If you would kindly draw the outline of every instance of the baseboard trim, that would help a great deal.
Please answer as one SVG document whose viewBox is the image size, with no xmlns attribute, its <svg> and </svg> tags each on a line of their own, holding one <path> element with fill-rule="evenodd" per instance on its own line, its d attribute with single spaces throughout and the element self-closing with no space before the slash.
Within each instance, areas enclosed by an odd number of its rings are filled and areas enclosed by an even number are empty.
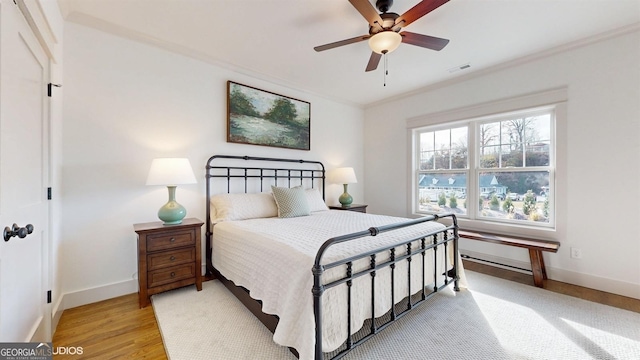
<svg viewBox="0 0 640 360">
<path fill-rule="evenodd" d="M 25 342 L 43 342 L 47 341 L 47 334 L 45 318 L 44 316 L 40 316 L 36 321 L 33 326 L 29 333 Z"/>
<path fill-rule="evenodd" d="M 600 277 L 568 270 L 547 267 L 547 271 L 548 277 L 554 280 L 606 292 L 628 297 L 640 300 L 640 284 L 636 284 L 614 279 Z"/>
<path fill-rule="evenodd" d="M 61 317 L 64 310 L 63 303 L 64 296 L 59 296 L 57 300 L 52 308 L 52 334 L 54 334 Z"/>
<path fill-rule="evenodd" d="M 586 274 L 564 269 L 557 268 L 546 266 L 548 278 L 558 281 L 597 290 L 637 299 L 640 299 L 640 284 L 636 284 L 623 281 Z M 531 263 L 473 251 L 461 249 L 460 253 L 474 257 L 508 265 L 527 269 L 531 269 Z M 498 265 L 485 263 L 487 265 L 494 266 L 514 271 L 530 274 L 530 273 L 507 267 L 502 267 Z M 471 259 L 467 261 L 475 261 Z"/>
<path fill-rule="evenodd" d="M 135 279 L 125 281 L 91 288 L 68 293 L 63 294 L 61 302 L 62 310 L 63 310 L 101 301 L 129 294 L 138 292 L 138 281 Z M 60 305 L 56 313 L 60 310 Z"/>
</svg>

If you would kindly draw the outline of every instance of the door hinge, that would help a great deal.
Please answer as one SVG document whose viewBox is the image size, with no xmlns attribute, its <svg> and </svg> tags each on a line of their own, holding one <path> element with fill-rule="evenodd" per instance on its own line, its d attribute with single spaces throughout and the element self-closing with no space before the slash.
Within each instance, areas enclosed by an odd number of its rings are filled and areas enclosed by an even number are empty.
<svg viewBox="0 0 640 360">
<path fill-rule="evenodd" d="M 52 198 L 52 189 L 53 188 L 49 187 L 47 189 L 47 200 L 51 200 Z"/>
<path fill-rule="evenodd" d="M 47 304 L 50 304 L 52 301 L 52 292 L 53 291 L 49 290 L 47 292 Z"/>
<path fill-rule="evenodd" d="M 47 91 L 48 97 L 51 97 L 52 95 L 52 87 L 59 87 L 63 86 L 61 84 L 57 84 L 49 83 L 47 87 Z"/>
</svg>

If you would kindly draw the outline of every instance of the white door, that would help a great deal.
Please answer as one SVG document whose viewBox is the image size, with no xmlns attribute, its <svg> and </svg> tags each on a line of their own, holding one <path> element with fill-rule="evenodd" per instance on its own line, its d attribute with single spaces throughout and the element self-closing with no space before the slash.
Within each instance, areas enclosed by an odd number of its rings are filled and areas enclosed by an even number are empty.
<svg viewBox="0 0 640 360">
<path fill-rule="evenodd" d="M 0 342 L 50 341 L 50 307 L 47 303 L 46 294 L 48 287 L 48 207 L 47 200 L 48 168 L 49 110 L 47 92 L 49 73 L 48 59 L 14 1 L 1 1 L 0 6 L 0 232 L 6 226 L 11 227 L 15 222 L 20 228 L 32 223 L 34 231 L 24 238 L 14 237 L 7 241 L 0 239 Z"/>
</svg>

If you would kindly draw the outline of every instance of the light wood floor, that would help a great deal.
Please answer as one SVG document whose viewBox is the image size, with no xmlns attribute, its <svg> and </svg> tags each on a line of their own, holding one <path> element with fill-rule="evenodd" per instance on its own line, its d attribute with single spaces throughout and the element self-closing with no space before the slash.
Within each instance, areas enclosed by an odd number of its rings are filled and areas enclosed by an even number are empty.
<svg viewBox="0 0 640 360">
<path fill-rule="evenodd" d="M 64 311 L 53 338 L 53 347 L 71 346 L 83 348 L 83 355 L 66 356 L 62 355 L 53 356 L 57 359 L 166 359 L 166 356 L 152 306 L 139 310 L 137 293 L 66 310 Z M 640 300 L 630 298 L 550 280 L 546 280 L 544 286 L 548 290 L 640 313 Z M 474 271 L 533 286 L 533 278 L 529 275 L 468 261 L 464 261 L 465 268 Z"/>
<path fill-rule="evenodd" d="M 65 310 L 62 315 L 53 338 L 53 347 L 83 347 L 83 355 L 56 355 L 53 359 L 167 359 L 152 306 L 140 310 L 138 304 L 138 294 L 134 293 L 116 298 Z"/>
</svg>

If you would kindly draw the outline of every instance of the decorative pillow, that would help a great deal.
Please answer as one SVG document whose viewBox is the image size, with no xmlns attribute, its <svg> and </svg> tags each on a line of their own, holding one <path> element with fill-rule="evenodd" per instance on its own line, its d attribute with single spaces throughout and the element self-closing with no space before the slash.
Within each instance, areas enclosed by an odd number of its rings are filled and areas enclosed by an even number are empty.
<svg viewBox="0 0 640 360">
<path fill-rule="evenodd" d="M 271 186 L 273 194 L 278 210 L 278 217 L 283 218 L 289 218 L 310 215 L 310 211 L 305 190 L 301 187 L 288 188 Z"/>
<path fill-rule="evenodd" d="M 247 194 L 241 193 L 239 194 L 219 194 L 211 197 L 212 217 L 214 223 L 225 221 L 240 220 L 258 218 L 278 217 L 278 209 L 273 197 L 270 193 L 255 193 Z"/>
<path fill-rule="evenodd" d="M 322 198 L 319 191 L 314 188 L 305 190 L 307 201 L 309 206 L 310 212 L 325 211 L 329 210 L 326 204 Z"/>
</svg>

